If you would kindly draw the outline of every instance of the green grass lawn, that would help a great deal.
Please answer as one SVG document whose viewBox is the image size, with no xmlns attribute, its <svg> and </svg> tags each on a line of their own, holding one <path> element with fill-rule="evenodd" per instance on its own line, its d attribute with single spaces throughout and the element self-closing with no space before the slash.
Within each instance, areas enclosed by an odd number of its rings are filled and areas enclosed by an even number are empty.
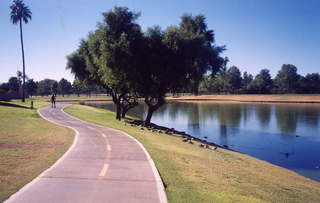
<svg viewBox="0 0 320 203">
<path fill-rule="evenodd" d="M 320 202 L 320 183 L 311 180 L 285 169 L 251 157 L 246 155 L 222 149 L 212 150 L 201 148 L 197 142 L 193 145 L 184 143 L 179 135 L 170 135 L 155 133 L 146 130 L 142 130 L 138 127 L 133 127 L 123 122 L 116 121 L 114 113 L 107 110 L 81 105 L 73 105 L 65 109 L 66 112 L 81 119 L 94 123 L 121 130 L 128 133 L 140 141 L 148 151 L 152 157 L 165 183 L 167 196 L 170 202 L 309 202 Z"/>
<path fill-rule="evenodd" d="M 0 203 L 7 199 L 10 195 L 14 193 L 37 176 L 43 171 L 52 165 L 69 147 L 73 141 L 74 133 L 73 131 L 66 128 L 55 125 L 43 119 L 37 114 L 36 109 L 30 110 L 30 99 L 25 103 L 20 102 L 20 100 L 15 100 L 11 102 L 0 102 Z M 40 108 L 49 104 L 41 101 L 34 101 L 35 108 Z"/>
</svg>

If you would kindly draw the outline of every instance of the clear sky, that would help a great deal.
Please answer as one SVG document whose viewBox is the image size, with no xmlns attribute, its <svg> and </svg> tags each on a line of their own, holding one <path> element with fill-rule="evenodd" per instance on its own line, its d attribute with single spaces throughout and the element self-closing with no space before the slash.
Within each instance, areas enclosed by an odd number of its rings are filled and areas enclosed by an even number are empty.
<svg viewBox="0 0 320 203">
<path fill-rule="evenodd" d="M 115 6 L 126 6 L 135 11 L 142 12 L 139 21 L 145 31 L 148 26 L 159 25 L 164 28 L 170 25 L 177 25 L 183 13 L 202 14 L 206 15 L 209 28 L 214 30 L 216 35 L 216 44 L 221 45 L 226 45 L 228 50 L 223 54 L 229 57 L 230 61 L 229 65 L 237 65 L 241 71 L 247 71 L 254 74 L 258 73 L 262 68 L 269 68 L 273 77 L 277 72 L 283 63 L 290 63 L 296 65 L 299 73 L 303 75 L 307 73 L 320 71 L 320 0 L 156 0 L 35 0 L 24 0 L 33 13 L 33 19 L 27 25 L 23 25 L 26 57 L 26 72 L 29 77 L 39 80 L 46 78 L 50 78 L 59 80 L 63 77 L 73 81 L 73 76 L 65 69 L 66 63 L 66 56 L 76 49 L 81 38 L 85 37 L 89 31 L 95 29 L 96 23 L 102 20 L 102 12 L 110 10 Z M 0 82 L 6 82 L 10 76 L 15 75 L 17 70 L 22 70 L 22 65 L 19 32 L 19 26 L 11 24 L 9 17 L 11 0 L 0 0 Z"/>
</svg>

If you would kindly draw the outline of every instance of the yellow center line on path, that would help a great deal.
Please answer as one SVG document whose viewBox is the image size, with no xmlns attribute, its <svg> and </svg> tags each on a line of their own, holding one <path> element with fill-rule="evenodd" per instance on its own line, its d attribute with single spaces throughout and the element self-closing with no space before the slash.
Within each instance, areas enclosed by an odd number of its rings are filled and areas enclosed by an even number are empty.
<svg viewBox="0 0 320 203">
<path fill-rule="evenodd" d="M 87 126 L 89 129 L 94 131 L 96 129 L 92 127 L 90 127 L 92 126 Z"/>
<path fill-rule="evenodd" d="M 107 151 L 110 153 L 107 153 L 107 156 L 106 161 L 109 162 L 107 161 L 110 157 L 111 147 L 108 140 L 106 135 L 103 133 L 100 135 L 104 138 L 105 138 L 107 149 Z M 102 169 L 99 175 L 101 177 L 105 176 L 109 167 L 109 164 L 104 164 Z"/>
<path fill-rule="evenodd" d="M 68 120 L 69 123 L 78 124 L 80 123 L 78 121 Z"/>
<path fill-rule="evenodd" d="M 108 141 L 107 138 L 107 137 L 103 132 L 102 134 L 102 138 L 103 136 L 106 140 L 107 144 L 107 151 L 111 151 L 111 146 Z"/>
<path fill-rule="evenodd" d="M 111 151 L 111 145 L 107 144 L 107 150 L 110 151 Z"/>
<path fill-rule="evenodd" d="M 104 165 L 99 175 L 101 177 L 105 176 L 109 167 L 109 165 L 108 164 L 104 164 Z"/>
</svg>

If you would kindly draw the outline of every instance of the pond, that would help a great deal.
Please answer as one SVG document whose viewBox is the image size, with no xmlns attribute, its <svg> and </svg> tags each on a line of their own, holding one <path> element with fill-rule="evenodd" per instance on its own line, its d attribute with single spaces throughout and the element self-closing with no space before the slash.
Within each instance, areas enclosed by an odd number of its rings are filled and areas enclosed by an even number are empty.
<svg viewBox="0 0 320 203">
<path fill-rule="evenodd" d="M 152 121 L 153 123 L 183 131 L 195 137 L 222 145 L 226 145 L 231 149 L 248 154 L 255 157 L 294 171 L 302 175 L 318 181 L 320 181 L 320 104 L 272 104 L 250 103 L 239 103 L 195 102 L 171 102 L 162 107 L 153 114 Z M 147 107 L 142 104 L 130 111 L 130 115 L 145 119 Z M 95 104 L 101 107 L 113 110 L 113 103 Z"/>
</svg>

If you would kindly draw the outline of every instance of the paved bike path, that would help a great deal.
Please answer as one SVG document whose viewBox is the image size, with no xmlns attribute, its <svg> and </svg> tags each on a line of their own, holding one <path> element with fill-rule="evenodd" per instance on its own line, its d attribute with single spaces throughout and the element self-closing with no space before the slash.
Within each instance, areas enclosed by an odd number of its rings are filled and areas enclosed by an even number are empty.
<svg viewBox="0 0 320 203">
<path fill-rule="evenodd" d="M 126 203 L 137 202 L 141 203 L 148 202 L 167 202 L 162 182 L 152 160 L 141 144 L 133 138 L 123 132 L 89 123 L 75 118 L 63 112 L 63 108 L 67 106 L 66 104 L 58 104 L 56 109 L 48 107 L 39 110 L 39 114 L 44 118 L 54 123 L 71 128 L 77 133 L 74 143 L 64 156 L 60 159 L 50 168 L 9 198 L 6 202 L 26 202 L 30 203 L 69 202 L 88 202 L 92 203 L 107 202 Z"/>
</svg>

